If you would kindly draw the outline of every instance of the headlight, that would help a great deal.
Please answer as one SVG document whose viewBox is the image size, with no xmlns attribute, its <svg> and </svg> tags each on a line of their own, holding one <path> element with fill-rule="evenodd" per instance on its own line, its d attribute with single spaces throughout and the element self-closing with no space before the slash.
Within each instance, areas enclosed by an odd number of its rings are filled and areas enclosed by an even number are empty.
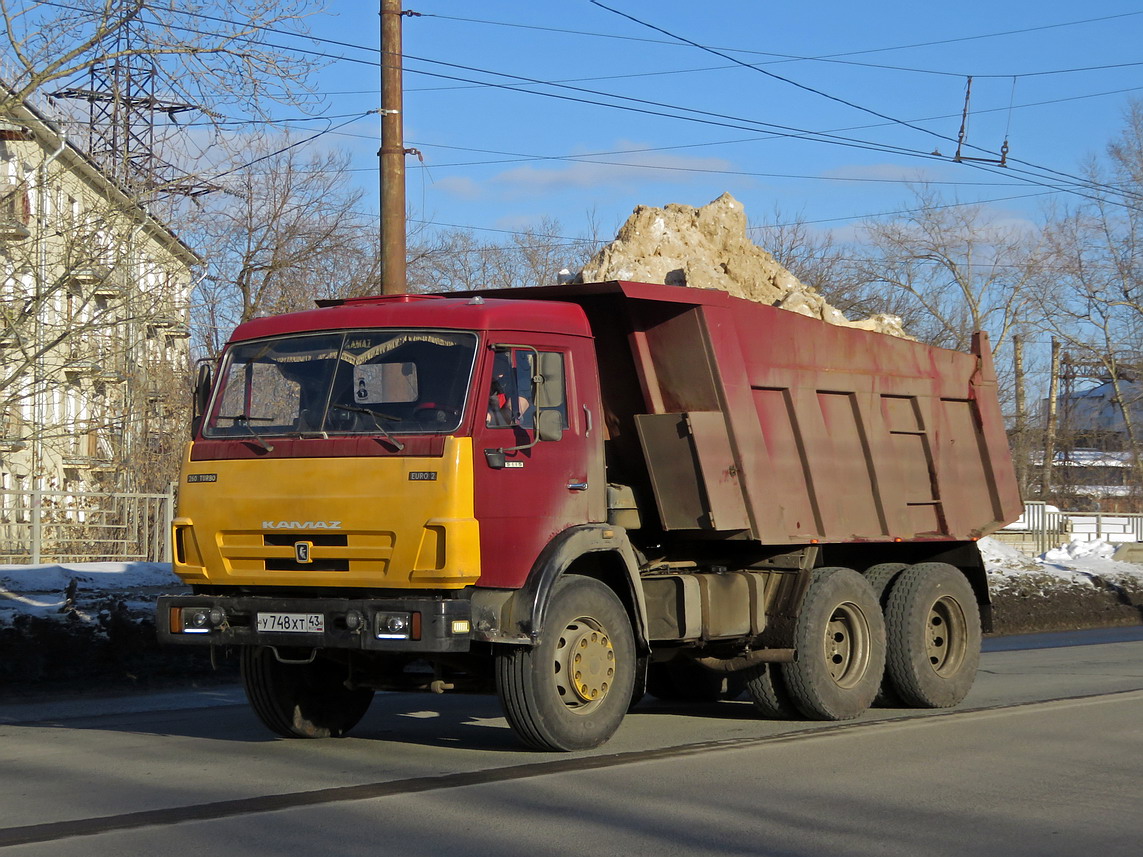
<svg viewBox="0 0 1143 857">
<path fill-rule="evenodd" d="M 420 613 L 400 612 L 382 612 L 375 615 L 375 638 L 380 639 L 420 639 Z"/>
<path fill-rule="evenodd" d="M 175 607 L 170 609 L 170 628 L 173 633 L 200 634 L 208 633 L 214 628 L 223 624 L 225 620 L 225 612 L 220 608 L 207 605 L 191 607 Z"/>
</svg>

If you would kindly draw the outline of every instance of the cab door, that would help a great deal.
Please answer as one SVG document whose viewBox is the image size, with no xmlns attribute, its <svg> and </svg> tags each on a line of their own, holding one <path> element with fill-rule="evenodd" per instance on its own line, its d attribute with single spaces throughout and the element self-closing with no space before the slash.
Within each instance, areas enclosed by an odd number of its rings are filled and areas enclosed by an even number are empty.
<svg viewBox="0 0 1143 857">
<path fill-rule="evenodd" d="M 517 334 L 492 335 L 478 384 L 487 397 L 486 413 L 478 415 L 474 438 L 474 481 L 476 514 L 480 527 L 482 586 L 514 588 L 522 585 L 537 557 L 552 538 L 569 527 L 606 519 L 606 496 L 599 398 L 594 352 L 588 339 Z M 540 424 L 548 426 L 547 434 L 555 439 L 538 439 Z M 542 388 L 533 380 L 542 374 Z"/>
</svg>

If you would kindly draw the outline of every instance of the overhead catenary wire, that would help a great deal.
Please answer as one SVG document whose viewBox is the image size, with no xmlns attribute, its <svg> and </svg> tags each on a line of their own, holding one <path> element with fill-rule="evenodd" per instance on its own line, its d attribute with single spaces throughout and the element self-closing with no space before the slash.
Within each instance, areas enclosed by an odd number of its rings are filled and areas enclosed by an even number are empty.
<svg viewBox="0 0 1143 857">
<path fill-rule="evenodd" d="M 950 181 L 908 178 L 872 178 L 724 170 L 590 160 L 594 158 L 627 154 L 639 154 L 760 142 L 762 138 L 752 136 L 696 143 L 560 155 L 541 155 L 410 140 L 410 144 L 426 149 L 442 149 L 505 156 L 492 160 L 468 161 L 432 164 L 434 169 L 476 166 L 488 166 L 539 161 L 551 161 L 666 170 L 682 172 L 693 171 L 698 172 L 771 178 L 786 178 L 838 182 L 860 182 L 902 184 L 922 183 L 946 186 L 998 186 L 1015 185 L 1011 181 L 991 182 Z M 275 126 L 343 118 L 362 114 L 327 114 L 322 116 L 283 117 L 263 119 L 223 119 L 216 123 L 181 123 L 183 128 L 218 124 L 241 126 L 271 125 Z M 973 111 L 978 114 L 1039 106 L 1088 98 L 1102 97 L 1140 91 L 1142 86 L 1028 103 L 1008 108 L 989 108 Z M 375 140 L 375 135 L 354 134 L 341 131 L 331 131 L 330 135 L 347 138 Z M 912 121 L 931 121 L 952 118 L 960 114 L 944 114 L 920 118 Z M 363 168 L 349 168 L 346 172 L 375 171 L 373 167 Z M 857 130 L 878 126 L 865 125 L 831 131 Z"/>
<path fill-rule="evenodd" d="M 818 61 L 828 61 L 844 57 L 936 46 L 990 38 L 994 38 L 1109 21 L 1143 15 L 1143 10 L 1111 15 L 989 33 L 901 45 L 813 56 L 788 55 L 750 49 L 722 47 L 718 49 L 738 53 L 779 57 L 779 62 Z M 626 35 L 575 30 L 444 15 L 437 13 L 421 13 L 424 17 L 533 30 L 672 46 L 678 46 L 678 41 L 644 38 Z M 964 77 L 964 72 L 949 72 L 954 75 Z"/>
<path fill-rule="evenodd" d="M 710 48 L 681 35 L 674 33 L 649 22 L 608 6 L 599 0 L 589 0 L 590 3 L 639 25 L 663 34 L 699 49 L 716 55 L 742 66 L 787 84 L 859 111 L 931 136 L 950 143 L 956 143 L 955 139 L 910 122 L 893 117 L 889 115 L 782 76 L 762 68 L 743 62 L 715 49 Z M 1097 183 L 1066 175 L 1063 171 L 1049 170 L 1054 175 L 1075 180 L 1078 187 L 1094 187 Z M 1127 195 L 1143 198 L 1143 194 L 1135 193 L 1103 184 L 1102 189 Z M 968 163 L 965 165 L 977 168 L 986 167 L 981 164 Z M 1024 166 L 1034 166 L 1024 161 Z M 979 151 L 987 151 L 974 146 Z"/>
<path fill-rule="evenodd" d="M 1025 171 L 1028 183 L 1048 188 L 1054 191 L 1081 192 L 1077 189 L 1105 189 L 1111 192 L 1124 193 L 1123 189 L 1105 185 L 1094 184 L 1088 180 L 1066 174 L 1060 171 L 1049 171 L 1054 175 L 1060 177 L 1049 184 L 1047 178 L 1032 171 Z M 917 158 L 926 158 L 924 153 L 898 146 L 890 146 L 883 144 L 877 144 L 870 141 L 854 141 L 853 145 L 859 148 L 866 148 L 888 154 L 894 154 Z M 498 82 L 480 81 L 467 81 L 476 85 L 509 89 L 535 95 L 544 95 L 550 97 L 561 97 L 554 93 L 541 93 L 521 87 L 510 87 Z M 833 142 L 820 132 L 807 131 L 803 129 L 795 129 L 787 135 L 795 139 L 810 139 L 820 142 Z M 593 102 L 612 109 L 628 110 L 633 109 L 623 105 Z M 764 127 L 766 123 L 760 123 L 755 120 L 744 119 L 740 117 L 735 117 L 736 121 Z M 414 75 L 418 73 L 453 79 L 457 78 L 419 70 L 413 70 Z M 689 121 L 699 121 L 694 117 L 685 117 L 668 114 L 653 114 L 667 116 L 676 119 L 685 119 Z M 375 53 L 377 49 L 341 43 L 356 49 L 367 50 Z M 700 113 L 689 108 L 665 105 L 666 109 L 677 109 Z M 599 97 L 622 99 L 622 96 L 617 96 L 606 93 L 598 93 Z M 543 81 L 535 80 L 534 85 L 553 85 L 548 81 Z M 722 124 L 726 127 L 737 127 L 747 131 L 753 129 L 740 126 Z M 336 133 L 335 128 L 328 128 L 322 134 L 329 134 Z M 358 62 L 365 62 L 370 65 L 380 65 L 375 61 L 366 61 L 354 59 Z M 267 30 L 271 32 L 287 32 L 268 28 L 253 28 Z M 500 74 L 502 73 L 473 69 L 488 74 Z M 211 16 L 205 16 L 199 15 L 199 17 L 209 17 L 215 20 L 227 20 Z M 769 128 L 770 134 L 777 134 L 777 129 Z M 424 62 L 440 62 L 424 58 L 420 59 Z M 293 145 L 301 145 L 308 141 L 300 141 Z M 288 35 L 308 38 L 294 33 Z M 1029 165 L 1034 169 L 1048 169 Z M 1094 198 L 1089 194 L 1084 194 L 1079 195 Z M 348 123 L 344 123 L 337 128 L 345 127 Z M 587 103 L 593 103 L 589 100 L 581 99 Z M 193 15 L 198 13 L 189 13 Z"/>
<path fill-rule="evenodd" d="M 1028 179 L 1029 183 L 1056 189 L 1062 189 L 1092 199 L 1096 199 L 1090 194 L 1083 193 L 1083 189 L 1100 189 L 1110 192 L 1143 198 L 1143 194 L 1139 194 L 1109 185 L 1104 185 L 1057 170 L 1042 167 L 1023 161 L 1017 161 L 1026 168 L 1022 172 Z M 869 141 L 850 141 L 843 138 L 836 141 L 832 139 L 838 135 L 808 131 L 801 129 L 791 129 L 787 134 L 796 139 L 806 139 L 822 142 L 836 142 L 840 145 L 844 145 L 915 158 L 927 158 L 932 157 L 924 152 L 903 147 L 884 144 L 875 144 Z M 953 139 L 924 128 L 861 106 L 813 88 L 804 86 L 731 57 L 723 57 L 732 62 L 791 83 L 828 98 L 864 111 L 890 122 L 903 125 L 936 137 L 952 142 Z M 563 97 L 568 100 L 594 103 L 587 99 L 568 98 L 557 93 L 540 92 L 520 87 L 514 87 L 495 82 L 468 80 L 421 70 L 409 69 L 411 73 L 461 80 L 465 82 L 556 98 Z M 589 0 L 594 4 L 664 33 L 694 46 L 724 56 L 718 51 L 662 30 L 616 10 L 611 9 L 597 0 Z M 523 79 L 534 85 L 558 86 L 551 82 L 477 69 L 468 68 L 474 71 L 503 76 L 519 80 Z M 737 121 L 768 128 L 771 133 L 781 134 L 783 126 L 777 126 L 773 123 L 765 123 L 755 120 L 736 118 Z M 242 23 L 219 17 L 193 12 L 185 12 L 188 16 L 226 23 Z M 613 104 L 595 102 L 600 105 L 614 109 L 626 109 L 651 115 L 670 115 Z M 292 36 L 304 38 L 308 37 L 274 28 L 250 25 L 251 29 L 272 32 L 286 32 Z M 587 91 L 600 97 L 613 98 L 620 100 L 631 100 L 637 102 L 641 100 L 601 92 Z M 1055 178 L 1050 181 L 1064 182 L 1064 186 L 1047 184 L 1048 176 L 1038 176 L 1033 170 L 1042 170 Z M 424 62 L 456 67 L 457 64 L 423 58 L 413 58 Z M 683 110 L 700 115 L 707 112 L 689 108 L 666 105 L 670 109 Z M 350 43 L 337 43 L 342 45 L 376 53 L 376 48 L 354 45 Z M 298 50 L 306 54 L 305 49 L 297 49 L 287 46 L 267 45 L 286 50 Z M 695 117 L 673 115 L 669 118 L 697 121 Z M 378 61 L 351 59 L 351 61 L 362 62 L 372 65 L 379 65 Z M 71 8 L 65 4 L 48 2 L 49 5 Z M 969 164 L 975 168 L 982 168 L 983 165 Z M 725 127 L 743 127 L 729 124 Z M 1068 24 L 1052 25 L 1053 26 L 1065 26 Z"/>
</svg>

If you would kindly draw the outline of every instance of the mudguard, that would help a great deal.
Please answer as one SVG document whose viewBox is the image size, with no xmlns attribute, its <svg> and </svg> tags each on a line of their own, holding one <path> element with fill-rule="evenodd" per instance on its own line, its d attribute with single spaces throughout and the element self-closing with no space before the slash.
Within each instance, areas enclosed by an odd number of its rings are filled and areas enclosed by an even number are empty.
<svg viewBox="0 0 1143 857">
<path fill-rule="evenodd" d="M 648 651 L 645 601 L 639 579 L 639 562 L 623 528 L 605 524 L 590 524 L 573 527 L 560 533 L 543 550 L 533 566 L 524 585 L 505 601 L 494 597 L 484 598 L 480 592 L 474 593 L 474 611 L 480 613 L 482 607 L 490 607 L 503 621 L 495 623 L 500 631 L 481 635 L 486 641 L 519 644 L 534 644 L 542 633 L 548 604 L 555 582 L 585 556 L 599 554 L 605 565 L 594 567 L 605 572 L 599 578 L 612 587 L 630 612 L 636 645 L 641 653 Z"/>
</svg>

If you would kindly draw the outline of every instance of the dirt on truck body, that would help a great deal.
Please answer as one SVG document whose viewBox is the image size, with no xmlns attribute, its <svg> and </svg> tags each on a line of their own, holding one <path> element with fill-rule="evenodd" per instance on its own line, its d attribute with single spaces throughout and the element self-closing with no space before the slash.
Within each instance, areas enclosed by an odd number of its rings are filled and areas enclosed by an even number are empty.
<svg viewBox="0 0 1143 857">
<path fill-rule="evenodd" d="M 648 686 L 661 697 L 716 698 L 730 677 L 766 716 L 845 719 L 859 716 L 881 691 L 912 707 L 955 706 L 972 684 L 991 607 L 976 540 L 1020 514 L 987 339 L 979 334 L 969 355 L 822 321 L 710 291 L 622 281 L 441 296 L 395 296 L 337 301 L 312 311 L 256 320 L 238 327 L 213 373 L 200 378 L 196 427 L 183 465 L 174 568 L 195 594 L 162 599 L 157 619 L 163 641 L 237 652 L 251 706 L 269 729 L 286 736 L 340 735 L 358 723 L 376 689 L 497 692 L 508 721 L 524 743 L 539 749 L 576 750 L 604 743 Z"/>
</svg>

